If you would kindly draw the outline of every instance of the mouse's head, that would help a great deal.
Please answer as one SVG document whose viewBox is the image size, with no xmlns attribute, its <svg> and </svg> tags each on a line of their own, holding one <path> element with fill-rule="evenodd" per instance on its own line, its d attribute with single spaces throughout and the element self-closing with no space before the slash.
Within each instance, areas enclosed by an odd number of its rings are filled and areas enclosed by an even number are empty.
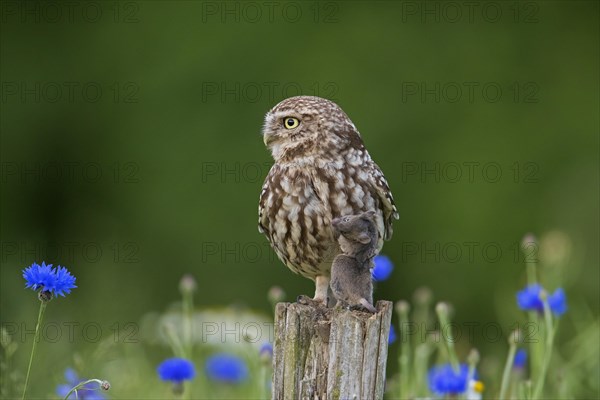
<svg viewBox="0 0 600 400">
<path fill-rule="evenodd" d="M 344 253 L 353 253 L 360 250 L 365 247 L 376 243 L 378 238 L 378 233 L 375 221 L 375 211 L 369 211 L 356 215 L 349 215 L 336 218 L 332 221 L 332 227 L 336 238 L 337 238 Z"/>
</svg>

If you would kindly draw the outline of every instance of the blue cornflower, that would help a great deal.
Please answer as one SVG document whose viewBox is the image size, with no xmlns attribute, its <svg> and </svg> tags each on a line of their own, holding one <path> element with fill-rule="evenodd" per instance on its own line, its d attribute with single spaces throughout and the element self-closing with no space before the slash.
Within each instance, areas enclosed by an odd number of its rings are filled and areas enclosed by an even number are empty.
<svg viewBox="0 0 600 400">
<path fill-rule="evenodd" d="M 228 383 L 240 383 L 248 377 L 248 369 L 244 360 L 236 356 L 224 353 L 220 353 L 212 356 L 207 359 L 205 367 L 206 367 L 206 372 L 209 378 L 216 381 Z"/>
<path fill-rule="evenodd" d="M 393 270 L 394 266 L 390 258 L 384 255 L 379 255 L 374 258 L 373 263 L 374 261 L 374 267 L 372 271 L 372 276 L 375 281 L 383 281 L 389 278 Z"/>
<path fill-rule="evenodd" d="M 541 292 L 544 288 L 539 284 L 532 284 L 517 293 L 517 300 L 518 306 L 523 310 L 528 311 L 535 310 L 533 311 L 543 312 L 543 303 L 540 297 Z M 549 295 L 547 299 L 549 307 L 554 314 L 559 316 L 565 313 L 567 309 L 566 296 L 563 289 L 559 287 L 553 294 Z"/>
<path fill-rule="evenodd" d="M 559 316 L 565 313 L 567 310 L 566 296 L 564 290 L 561 288 L 557 288 L 553 294 L 548 297 L 548 303 L 550 308 L 555 314 Z"/>
<path fill-rule="evenodd" d="M 260 356 L 263 357 L 271 359 L 273 355 L 273 347 L 271 343 L 267 342 L 265 342 L 265 343 L 261 345 L 259 352 Z"/>
<path fill-rule="evenodd" d="M 46 265 L 43 261 L 41 266 L 34 262 L 31 266 L 23 270 L 23 277 L 26 281 L 26 288 L 30 288 L 35 291 L 49 292 L 54 296 L 64 296 L 70 293 L 71 289 L 76 288 L 75 281 L 76 279 L 66 268 L 59 266 L 53 269 L 51 264 Z"/>
<path fill-rule="evenodd" d="M 195 368 L 193 363 L 187 359 L 179 358 L 170 358 L 163 361 L 157 368 L 157 372 L 160 378 L 165 381 L 170 381 L 176 384 L 180 384 L 184 381 L 193 379 L 195 376 Z"/>
<path fill-rule="evenodd" d="M 527 353 L 525 349 L 519 349 L 515 355 L 514 361 L 513 364 L 513 368 L 517 369 L 521 369 L 524 368 L 527 360 Z"/>
<path fill-rule="evenodd" d="M 459 371 L 455 371 L 450 363 L 432 367 L 428 373 L 429 387 L 432 392 L 438 395 L 454 395 L 464 393 L 468 389 L 469 373 L 469 367 L 465 364 L 460 364 Z"/>
<path fill-rule="evenodd" d="M 105 396 L 100 392 L 98 384 L 94 382 L 90 382 L 79 389 L 77 389 L 77 395 L 71 394 L 70 398 L 77 398 L 80 400 L 106 400 Z M 72 388 L 85 380 L 79 378 L 78 374 L 71 368 L 67 368 L 64 374 L 64 378 L 67 383 L 58 385 L 56 389 L 56 393 L 60 398 L 64 398 Z"/>
<path fill-rule="evenodd" d="M 395 342 L 397 338 L 397 335 L 393 324 L 392 326 L 391 324 L 388 339 L 388 345 L 389 345 Z"/>
</svg>

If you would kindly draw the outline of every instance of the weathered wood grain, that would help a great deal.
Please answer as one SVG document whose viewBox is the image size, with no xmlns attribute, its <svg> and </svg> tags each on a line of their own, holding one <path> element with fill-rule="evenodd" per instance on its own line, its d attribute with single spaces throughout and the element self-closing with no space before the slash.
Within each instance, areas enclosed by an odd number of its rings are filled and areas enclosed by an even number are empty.
<svg viewBox="0 0 600 400">
<path fill-rule="evenodd" d="M 383 399 L 388 345 L 388 338 L 392 313 L 392 302 L 380 301 L 376 304 L 378 312 L 374 314 L 365 312 L 322 308 L 296 303 L 278 303 L 275 310 L 275 338 L 273 363 L 274 369 L 272 390 L 272 399 L 332 400 L 337 399 Z"/>
</svg>

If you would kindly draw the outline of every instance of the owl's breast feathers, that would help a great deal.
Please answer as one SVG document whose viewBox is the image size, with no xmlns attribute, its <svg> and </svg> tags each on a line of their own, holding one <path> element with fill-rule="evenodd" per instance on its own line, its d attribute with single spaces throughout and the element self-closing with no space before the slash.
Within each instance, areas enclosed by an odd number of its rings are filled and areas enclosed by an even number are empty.
<svg viewBox="0 0 600 400">
<path fill-rule="evenodd" d="M 339 251 L 338 243 L 334 240 L 331 226 L 332 219 L 339 216 L 355 214 L 370 210 L 377 210 L 377 223 L 380 237 L 379 250 L 383 244 L 383 239 L 392 238 L 392 220 L 399 217 L 388 185 L 380 169 L 371 159 L 367 151 L 363 146 L 346 151 L 344 157 L 330 158 L 298 158 L 293 162 L 278 163 L 274 164 L 265 180 L 260 197 L 259 206 L 259 231 L 265 234 L 280 259 L 293 271 L 309 278 L 328 273 L 333 258 Z"/>
</svg>

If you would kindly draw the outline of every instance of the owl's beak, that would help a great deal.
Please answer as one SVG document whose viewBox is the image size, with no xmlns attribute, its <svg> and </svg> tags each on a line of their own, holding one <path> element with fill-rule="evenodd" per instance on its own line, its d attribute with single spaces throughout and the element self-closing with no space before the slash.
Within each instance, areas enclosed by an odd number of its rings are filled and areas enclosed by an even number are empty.
<svg viewBox="0 0 600 400">
<path fill-rule="evenodd" d="M 273 132 L 265 132 L 263 136 L 263 140 L 265 145 L 268 147 L 269 145 L 270 144 L 275 141 L 276 137 L 275 133 Z"/>
</svg>

